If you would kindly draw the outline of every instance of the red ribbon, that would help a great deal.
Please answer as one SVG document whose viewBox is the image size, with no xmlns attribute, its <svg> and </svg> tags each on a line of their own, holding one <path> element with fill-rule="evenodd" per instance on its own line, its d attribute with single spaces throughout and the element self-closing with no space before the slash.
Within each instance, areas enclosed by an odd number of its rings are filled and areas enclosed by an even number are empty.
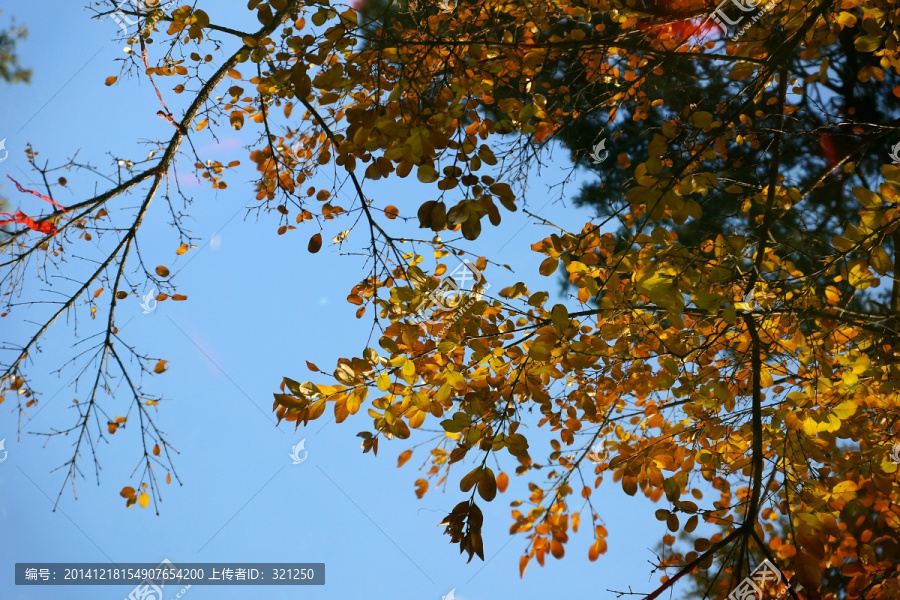
<svg viewBox="0 0 900 600">
<path fill-rule="evenodd" d="M 26 189 L 10 176 L 8 174 L 7 176 L 16 186 L 18 190 L 23 193 L 28 193 L 33 195 L 51 204 L 63 212 L 68 212 L 64 207 L 48 197 L 43 195 L 38 192 Z"/>
<path fill-rule="evenodd" d="M 0 213 L 0 217 L 12 217 L 9 219 L 0 221 L 0 227 L 12 223 L 22 224 L 31 229 L 49 235 L 55 235 L 57 232 L 55 225 L 49 221 L 38 223 L 20 211 L 16 211 L 15 215 L 8 213 Z"/>
<path fill-rule="evenodd" d="M 26 214 L 19 210 L 15 214 L 7 213 L 0 213 L 0 217 L 9 217 L 4 220 L 0 220 L 0 226 L 7 225 L 13 223 L 24 225 L 32 230 L 49 235 L 55 235 L 58 231 L 54 223 L 50 221 L 37 222 Z M 66 208 L 47 196 L 25 188 L 9 175 L 7 176 L 16 186 L 19 191 L 23 193 L 29 193 L 52 205 L 56 208 L 63 212 L 67 212 Z"/>
</svg>

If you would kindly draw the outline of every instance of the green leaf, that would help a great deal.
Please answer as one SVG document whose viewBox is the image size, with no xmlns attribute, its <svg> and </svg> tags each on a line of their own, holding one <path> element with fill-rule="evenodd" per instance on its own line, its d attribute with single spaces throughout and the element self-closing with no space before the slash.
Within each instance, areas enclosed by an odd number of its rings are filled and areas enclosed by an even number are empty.
<svg viewBox="0 0 900 600">
<path fill-rule="evenodd" d="M 693 114 L 690 118 L 691 124 L 697 127 L 701 128 L 705 128 L 709 126 L 713 121 L 713 116 L 710 112 L 704 111 L 700 111 Z"/>
<path fill-rule="evenodd" d="M 854 45 L 859 52 L 872 52 L 879 48 L 882 42 L 882 37 L 871 35 L 867 35 L 858 38 L 855 40 Z"/>
<path fill-rule="evenodd" d="M 312 21 L 314 25 L 319 26 L 323 26 L 327 19 L 327 11 L 321 9 L 315 13 L 312 17 Z"/>
<path fill-rule="evenodd" d="M 497 486 L 495 477 L 493 472 L 490 468 L 486 468 L 482 471 L 478 486 L 478 492 L 484 500 L 490 502 L 496 497 L 497 491 Z"/>
<path fill-rule="evenodd" d="M 438 172 L 434 168 L 429 165 L 419 165 L 417 172 L 417 177 L 421 182 L 426 183 L 432 183 L 438 180 L 439 176 Z"/>
<path fill-rule="evenodd" d="M 467 492 L 479 482 L 481 477 L 482 468 L 479 466 L 471 471 L 460 480 L 460 491 Z"/>
<path fill-rule="evenodd" d="M 681 490 L 674 478 L 671 477 L 664 480 L 663 485 L 665 493 L 668 499 L 673 502 L 677 500 L 680 496 Z"/>
</svg>

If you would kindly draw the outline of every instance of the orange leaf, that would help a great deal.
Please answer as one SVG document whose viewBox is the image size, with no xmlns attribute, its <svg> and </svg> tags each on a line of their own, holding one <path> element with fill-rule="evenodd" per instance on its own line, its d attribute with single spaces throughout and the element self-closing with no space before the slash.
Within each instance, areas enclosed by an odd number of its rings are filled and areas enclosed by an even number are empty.
<svg viewBox="0 0 900 600">
<path fill-rule="evenodd" d="M 412 456 L 413 452 L 412 450 L 406 450 L 400 454 L 398 458 L 398 465 L 397 463 L 398 468 L 402 467 Z"/>
<path fill-rule="evenodd" d="M 525 572 L 530 559 L 529 555 L 523 555 L 520 559 L 519 568 L 520 574 L 520 578 L 524 577 Z"/>
<path fill-rule="evenodd" d="M 160 374 L 166 371 L 166 369 L 167 361 L 163 360 L 159 360 L 155 367 L 154 368 L 154 372 L 158 374 Z"/>
<path fill-rule="evenodd" d="M 539 271 L 540 275 L 548 276 L 554 273 L 558 267 L 559 259 L 553 257 L 549 257 L 540 264 Z"/>
<path fill-rule="evenodd" d="M 122 488 L 120 492 L 120 496 L 124 498 L 130 498 L 134 496 L 136 492 L 135 489 L 129 486 L 127 486 Z"/>
<path fill-rule="evenodd" d="M 428 481 L 424 479 L 419 479 L 415 481 L 416 491 L 416 495 L 420 500 L 424 496 L 428 489 L 429 485 Z"/>
<path fill-rule="evenodd" d="M 607 543 L 605 538 L 601 537 L 596 539 L 596 541 L 592 545 L 589 550 L 589 561 L 596 561 L 600 554 L 604 554 L 607 550 Z"/>
</svg>

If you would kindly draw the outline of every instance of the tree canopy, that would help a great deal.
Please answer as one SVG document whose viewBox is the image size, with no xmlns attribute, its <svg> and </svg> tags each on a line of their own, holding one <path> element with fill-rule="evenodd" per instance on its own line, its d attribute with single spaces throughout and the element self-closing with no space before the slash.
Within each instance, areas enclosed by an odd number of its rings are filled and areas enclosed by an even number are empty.
<svg viewBox="0 0 900 600">
<path fill-rule="evenodd" d="M 145 159 L 118 162 L 119 177 L 97 178 L 102 191 L 63 208 L 54 201 L 57 171 L 87 169 L 83 165 L 33 166 L 47 184 L 44 190 L 19 189 L 47 201 L 48 214 L 12 214 L 0 261 L 5 319 L 17 314 L 16 295 L 52 268 L 82 239 L 114 234 L 107 254 L 2 361 L 2 391 L 24 415 L 39 399 L 39 375 L 28 371 L 28 358 L 59 317 L 89 312 L 101 333 L 81 359 L 90 361 L 91 384 L 77 401 L 77 421 L 63 429 L 77 440 L 62 483 L 74 485 L 84 453 L 120 427 L 122 397 L 111 398 L 110 377 L 122 377 L 141 426 L 144 467 L 121 493 L 129 506 L 158 500 L 161 472 L 172 473 L 171 447 L 159 427 L 166 414 L 140 386 L 140 375 L 165 372 L 167 360 L 145 356 L 118 335 L 119 303 L 139 299 L 135 271 L 159 287 L 158 301 L 182 299 L 168 265 L 148 266 L 135 255 L 142 224 L 150 209 L 170 210 L 179 257 L 194 245 L 173 204 L 190 199 L 173 182 L 176 168 L 188 168 L 220 192 L 243 156 L 225 164 L 199 155 L 194 140 L 223 128 L 254 129 L 249 155 L 261 218 L 278 220 L 278 236 L 303 232 L 314 255 L 332 235 L 365 253 L 365 275 L 346 297 L 357 318 L 371 318 L 373 334 L 362 351 L 327 369 L 310 362 L 276 383 L 273 408 L 279 419 L 302 427 L 322 417 L 360 424 L 363 452 L 377 453 L 387 439 L 401 447 L 400 466 L 414 454 L 403 441 L 417 436 L 428 463 L 414 487 L 419 498 L 439 486 L 459 485 L 460 501 L 440 523 L 461 552 L 484 559 L 482 506 L 505 491 L 512 476 L 527 479 L 530 496 L 512 500 L 510 533 L 524 538 L 520 569 L 565 555 L 568 540 L 581 529 L 592 538 L 591 562 L 607 551 L 605 522 L 617 509 L 594 505 L 591 492 L 603 484 L 652 499 L 668 531 L 661 539 L 653 599 L 675 588 L 694 597 L 724 598 L 765 560 L 779 570 L 769 597 L 898 598 L 900 417 L 900 166 L 900 7 L 895 0 L 732 2 L 626 0 L 383 2 L 346 6 L 323 0 L 250 0 L 243 28 L 219 25 L 214 4 L 105 6 L 97 16 L 127 15 L 129 55 L 107 86 L 147 79 L 173 132 Z M 579 230 L 565 231 L 548 214 L 530 214 L 548 230 L 529 247 L 543 258 L 539 271 L 502 288 L 503 264 L 471 253 L 470 244 L 528 205 L 530 168 L 551 156 L 598 175 L 598 182 L 581 189 L 577 201 L 598 211 Z M 366 194 L 365 181 L 413 176 L 431 195 L 400 207 Z M 551 302 L 549 289 L 561 277 L 568 285 L 565 301 Z M 312 185 L 313 177 L 336 172 L 329 187 Z"/>
<path fill-rule="evenodd" d="M 19 60 L 16 48 L 18 41 L 27 37 L 27 28 L 11 26 L 4 29 L 0 29 L 0 78 L 4 81 L 12 83 L 19 82 L 29 82 L 31 75 L 31 69 L 24 68 L 19 64 Z"/>
</svg>

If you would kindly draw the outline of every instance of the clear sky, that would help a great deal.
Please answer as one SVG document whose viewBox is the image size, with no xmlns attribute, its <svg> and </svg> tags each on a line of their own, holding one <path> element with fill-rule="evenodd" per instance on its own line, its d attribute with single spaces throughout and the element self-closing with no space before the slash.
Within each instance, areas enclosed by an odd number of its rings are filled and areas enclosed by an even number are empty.
<svg viewBox="0 0 900 600">
<path fill-rule="evenodd" d="M 275 428 L 271 396 L 282 376 L 312 380 L 305 359 L 330 372 L 339 356 L 359 356 L 366 345 L 371 320 L 358 321 L 345 298 L 365 269 L 361 256 L 347 256 L 367 243 L 363 233 L 351 235 L 341 251 L 329 243 L 314 257 L 305 250 L 313 226 L 278 236 L 276 215 L 245 218 L 244 207 L 255 206 L 251 170 L 242 167 L 227 178 L 229 188 L 221 193 L 183 179 L 184 189 L 193 199 L 187 224 L 204 242 L 176 261 L 177 239 L 163 202 L 157 200 L 138 239 L 145 262 L 181 270 L 176 280 L 189 302 L 164 302 L 146 316 L 133 296 L 123 302 L 116 322 L 125 338 L 143 352 L 169 360 L 169 371 L 144 383 L 165 397 L 157 421 L 179 453 L 174 462 L 183 485 L 164 486 L 160 517 L 151 509 L 127 508 L 117 490 L 136 481 L 130 476 L 140 457 L 137 423 L 131 423 L 98 448 L 100 487 L 85 454 L 77 501 L 69 488 L 55 513 L 52 507 L 64 478 L 59 468 L 72 454 L 71 438 L 33 435 L 74 424 L 71 401 L 85 392 L 67 385 L 76 374 L 71 368 L 52 374 L 73 352 L 75 328 L 60 320 L 29 369 L 42 395 L 19 439 L 13 402 L 0 404 L 0 439 L 5 438 L 8 457 L 0 466 L 0 599 L 124 599 L 132 587 L 16 587 L 12 579 L 16 562 L 261 562 L 325 562 L 327 583 L 320 588 L 193 586 L 183 599 L 378 598 L 439 599 L 453 589 L 460 600 L 499 598 L 615 598 L 607 589 L 650 591 L 659 577 L 648 578 L 653 545 L 666 526 L 653 520 L 648 500 L 626 496 L 611 480 L 593 496 L 609 531 L 609 553 L 589 563 L 590 526 L 574 537 L 562 562 L 549 557 L 544 569 L 533 562 L 521 580 L 517 563 L 527 539 L 509 537 L 510 501 L 525 496 L 525 482 L 513 476 L 509 490 L 484 508 L 486 565 L 476 558 L 468 566 L 436 524 L 462 497 L 457 480 L 417 501 L 412 487 L 425 456 L 421 447 L 403 469 L 396 469 L 397 454 L 434 433 L 414 433 L 413 440 L 382 443 L 378 457 L 362 454 L 356 432 L 372 429 L 364 410 L 338 426 L 326 417 L 297 432 L 288 424 Z M 22 151 L 29 142 L 51 164 L 62 163 L 79 151 L 78 159 L 110 173 L 111 157 L 144 158 L 148 150 L 138 142 L 170 138 L 171 126 L 155 115 L 158 105 L 148 81 L 122 77 L 114 87 L 103 86 L 106 77 L 119 74 L 123 46 L 115 22 L 94 20 L 78 1 L 3 2 L 0 25 L 14 19 L 31 31 L 20 47 L 22 62 L 35 70 L 32 85 L 0 85 L 0 135 L 11 155 L 0 165 L 1 189 L 14 208 L 41 204 L 15 191 L 6 173 L 32 189 L 37 179 Z M 496 291 L 521 279 L 535 288 L 540 257 L 528 246 L 551 232 L 504 210 L 502 228 L 487 226 L 473 251 L 516 270 L 488 269 L 487 276 Z M 533 172 L 528 207 L 576 231 L 588 216 L 563 203 L 544 207 L 552 197 L 546 188 L 564 177 L 563 162 Z M 217 142 L 205 132 L 191 134 L 203 158 L 250 163 L 245 146 L 257 133 L 249 122 L 241 133 L 220 125 Z M 388 198 L 408 217 L 432 191 L 414 181 L 393 181 L 365 187 L 372 197 Z M 0 322 L 0 341 L 21 343 L 32 335 L 46 308 L 19 309 Z M 107 183 L 72 172 L 56 199 L 66 205 L 82 200 Z M 246 2 L 201 3 L 216 23 L 233 24 L 247 15 Z M 93 261 L 112 239 L 73 243 L 68 254 Z M 303 464 L 291 465 L 290 447 L 304 439 L 309 455 Z M 82 311 L 78 334 L 91 335 L 103 327 Z M 108 402 L 110 412 L 122 415 L 131 399 L 123 394 Z M 51 289 L 33 279 L 24 299 L 40 297 Z M 182 107 L 167 86 L 161 86 L 177 116 Z M 550 292 L 559 293 L 558 281 L 543 279 Z M 133 208 L 136 195 L 112 205 Z M 86 261 L 68 261 L 77 272 Z M 326 240 L 338 233 L 326 228 Z"/>
</svg>

